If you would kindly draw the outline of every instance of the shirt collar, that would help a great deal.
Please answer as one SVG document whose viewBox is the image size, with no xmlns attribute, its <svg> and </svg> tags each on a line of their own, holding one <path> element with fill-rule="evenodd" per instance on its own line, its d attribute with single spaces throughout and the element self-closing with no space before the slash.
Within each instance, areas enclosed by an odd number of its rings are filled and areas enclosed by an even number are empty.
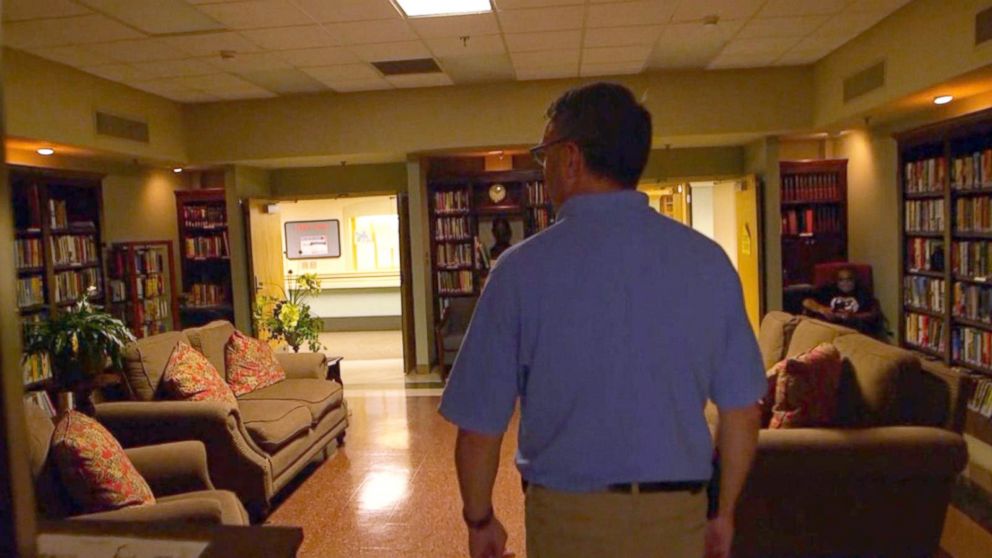
<svg viewBox="0 0 992 558">
<path fill-rule="evenodd" d="M 635 190 L 622 190 L 613 192 L 590 194 L 583 194 L 574 196 L 564 203 L 558 212 L 559 217 L 579 216 L 584 215 L 634 211 L 648 207 L 648 195 Z"/>
</svg>

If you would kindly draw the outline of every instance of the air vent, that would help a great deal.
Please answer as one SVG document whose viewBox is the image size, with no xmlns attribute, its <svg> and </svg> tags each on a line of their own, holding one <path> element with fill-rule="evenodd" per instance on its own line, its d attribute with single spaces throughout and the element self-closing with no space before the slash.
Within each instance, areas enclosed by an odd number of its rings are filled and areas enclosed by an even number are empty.
<svg viewBox="0 0 992 558">
<path fill-rule="evenodd" d="M 101 112 L 96 112 L 96 128 L 98 134 L 108 136 L 144 143 L 149 143 L 149 128 L 147 123 L 117 116 Z"/>
<path fill-rule="evenodd" d="M 988 8 L 978 13 L 975 18 L 975 44 L 976 46 L 992 39 L 992 8 Z"/>
<path fill-rule="evenodd" d="M 390 76 L 416 74 L 440 73 L 442 71 L 433 58 L 425 58 L 421 59 L 416 59 L 376 62 L 371 63 L 385 76 Z"/>
<path fill-rule="evenodd" d="M 885 84 L 885 62 L 882 61 L 845 79 L 843 83 L 843 97 L 845 103 L 881 87 Z"/>
</svg>

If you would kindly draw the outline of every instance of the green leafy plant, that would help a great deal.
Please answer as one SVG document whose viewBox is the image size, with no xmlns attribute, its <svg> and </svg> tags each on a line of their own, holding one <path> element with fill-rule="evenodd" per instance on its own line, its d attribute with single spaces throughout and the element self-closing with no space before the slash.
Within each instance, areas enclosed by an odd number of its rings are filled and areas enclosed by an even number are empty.
<svg viewBox="0 0 992 558">
<path fill-rule="evenodd" d="M 322 321 L 318 317 L 311 315 L 311 309 L 307 300 L 319 294 L 321 289 L 320 282 L 315 274 L 303 274 L 294 278 L 288 292 L 279 286 L 274 286 L 281 291 L 282 297 L 276 297 L 262 294 L 257 296 L 253 314 L 256 330 L 261 338 L 278 342 L 283 341 L 297 353 L 305 342 L 311 351 L 316 352 L 326 347 L 319 342 L 319 334 L 322 329 Z"/>
<path fill-rule="evenodd" d="M 86 379 L 101 373 L 109 362 L 114 368 L 123 369 L 124 347 L 136 339 L 124 323 L 103 311 L 102 307 L 91 304 L 89 300 L 97 291 L 91 285 L 77 303 L 44 321 L 26 326 L 24 354 L 26 358 L 35 355 L 47 355 L 51 362 L 54 380 L 62 389 L 71 389 Z"/>
</svg>

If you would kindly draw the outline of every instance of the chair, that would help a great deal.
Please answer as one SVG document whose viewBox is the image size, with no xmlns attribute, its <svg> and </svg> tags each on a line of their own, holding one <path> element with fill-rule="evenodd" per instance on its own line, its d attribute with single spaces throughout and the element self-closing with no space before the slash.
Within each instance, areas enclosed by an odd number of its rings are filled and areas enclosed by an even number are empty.
<svg viewBox="0 0 992 558">
<path fill-rule="evenodd" d="M 846 262 L 828 262 L 814 265 L 812 288 L 804 298 L 811 296 L 834 281 L 838 272 L 842 269 L 849 269 L 853 271 L 859 284 L 871 297 L 873 301 L 872 308 L 867 315 L 839 323 L 870 335 L 877 335 L 883 328 L 884 320 L 880 310 L 879 302 L 875 299 L 873 285 L 873 271 L 871 265 L 867 264 Z M 807 315 L 812 315 L 809 311 L 803 311 Z"/>
<path fill-rule="evenodd" d="M 442 380 L 446 381 L 450 368 L 453 364 L 471 320 L 477 301 L 477 297 L 462 297 L 452 299 L 447 307 L 442 310 L 441 317 L 435 328 L 435 339 Z"/>
</svg>

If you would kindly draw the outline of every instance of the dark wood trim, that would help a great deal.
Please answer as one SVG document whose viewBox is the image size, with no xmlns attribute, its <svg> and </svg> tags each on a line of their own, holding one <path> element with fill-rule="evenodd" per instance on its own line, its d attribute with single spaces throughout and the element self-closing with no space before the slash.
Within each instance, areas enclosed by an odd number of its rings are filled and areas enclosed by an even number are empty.
<svg viewBox="0 0 992 558">
<path fill-rule="evenodd" d="M 412 237 L 410 227 L 410 211 L 409 194 L 405 192 L 396 193 L 399 227 L 401 294 L 401 326 L 403 341 L 404 372 L 409 373 L 414 367 L 416 363 L 416 326 L 414 314 L 413 278 L 412 261 Z"/>
</svg>

